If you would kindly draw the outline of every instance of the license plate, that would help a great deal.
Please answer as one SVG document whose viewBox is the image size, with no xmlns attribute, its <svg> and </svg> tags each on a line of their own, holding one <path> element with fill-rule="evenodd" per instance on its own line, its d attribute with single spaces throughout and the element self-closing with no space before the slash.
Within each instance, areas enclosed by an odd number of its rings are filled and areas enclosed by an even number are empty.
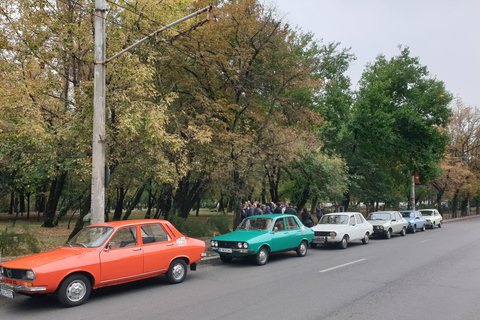
<svg viewBox="0 0 480 320">
<path fill-rule="evenodd" d="M 313 239 L 313 243 L 324 243 L 325 241 L 325 237 L 316 237 Z"/>
<path fill-rule="evenodd" d="M 228 248 L 220 248 L 219 247 L 218 252 L 225 253 L 232 253 L 232 249 Z"/>
<path fill-rule="evenodd" d="M 2 285 L 0 287 L 0 295 L 5 296 L 5 297 L 13 299 L 14 297 L 14 295 L 13 290 L 9 289 Z"/>
</svg>

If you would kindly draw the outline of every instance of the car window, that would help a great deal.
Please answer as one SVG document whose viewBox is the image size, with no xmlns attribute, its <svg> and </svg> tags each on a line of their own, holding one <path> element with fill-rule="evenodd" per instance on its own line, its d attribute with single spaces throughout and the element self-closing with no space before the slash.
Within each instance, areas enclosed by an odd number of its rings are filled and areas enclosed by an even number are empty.
<svg viewBox="0 0 480 320">
<path fill-rule="evenodd" d="M 136 227 L 129 227 L 127 228 L 119 229 L 115 234 L 110 241 L 110 244 L 114 242 L 114 246 L 110 249 L 117 249 L 127 247 L 137 246 L 137 244 Z"/>
<path fill-rule="evenodd" d="M 285 229 L 285 225 L 283 219 L 284 218 L 280 218 L 275 221 L 274 228 L 277 228 L 278 231 L 284 231 Z"/>
<path fill-rule="evenodd" d="M 362 224 L 363 222 L 361 215 L 355 215 L 356 219 L 356 223 L 358 224 Z"/>
<path fill-rule="evenodd" d="M 299 228 L 299 227 L 294 217 L 285 217 L 286 227 L 287 225 L 287 230 L 290 230 Z"/>
<path fill-rule="evenodd" d="M 353 215 L 351 216 L 350 217 L 350 226 L 355 226 L 355 219 Z"/>
<path fill-rule="evenodd" d="M 413 212 L 406 212 L 402 211 L 401 213 L 403 217 L 408 218 L 413 218 L 415 217 L 415 213 Z"/>
<path fill-rule="evenodd" d="M 156 243 L 160 242 L 169 241 L 170 239 L 160 224 L 154 224 L 150 225 L 145 225 L 141 226 L 141 232 L 143 244 Z"/>
<path fill-rule="evenodd" d="M 319 222 L 319 224 L 347 224 L 348 222 L 348 216 L 346 215 L 324 215 Z"/>
<path fill-rule="evenodd" d="M 388 213 L 372 213 L 368 216 L 368 220 L 390 220 L 390 214 Z"/>
</svg>

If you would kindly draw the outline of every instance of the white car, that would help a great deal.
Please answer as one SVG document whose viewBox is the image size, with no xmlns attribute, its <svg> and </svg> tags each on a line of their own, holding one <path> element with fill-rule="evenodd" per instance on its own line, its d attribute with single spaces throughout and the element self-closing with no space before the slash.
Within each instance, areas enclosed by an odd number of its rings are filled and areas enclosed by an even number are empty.
<svg viewBox="0 0 480 320">
<path fill-rule="evenodd" d="M 347 248 L 349 242 L 361 240 L 364 244 L 368 244 L 370 236 L 373 232 L 373 226 L 367 221 L 365 219 L 361 213 L 355 212 L 343 212 L 339 213 L 335 213 L 325 214 L 318 223 L 318 224 L 311 228 L 316 233 L 310 246 L 315 247 L 319 244 L 337 244 L 343 249 Z"/>
<path fill-rule="evenodd" d="M 419 210 L 422 214 L 426 221 L 426 226 L 432 229 L 434 229 L 437 225 L 440 229 L 442 227 L 443 219 L 443 218 L 439 212 L 435 209 L 421 209 L 423 210 Z"/>
<path fill-rule="evenodd" d="M 398 211 L 381 211 L 370 213 L 366 220 L 373 225 L 373 231 L 374 235 L 382 236 L 390 240 L 392 234 L 400 234 L 401 236 L 405 236 L 408 227 L 408 223 L 402 216 Z"/>
</svg>

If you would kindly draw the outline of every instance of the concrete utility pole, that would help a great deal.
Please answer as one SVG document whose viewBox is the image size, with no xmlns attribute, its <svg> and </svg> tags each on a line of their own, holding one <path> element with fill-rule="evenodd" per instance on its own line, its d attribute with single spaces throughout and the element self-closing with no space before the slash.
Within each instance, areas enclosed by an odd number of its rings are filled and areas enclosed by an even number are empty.
<svg viewBox="0 0 480 320">
<path fill-rule="evenodd" d="M 212 9 L 211 5 L 176 21 L 158 30 L 138 41 L 133 45 L 127 48 L 106 60 L 106 45 L 105 22 L 106 7 L 105 0 L 95 0 L 95 52 L 94 57 L 95 61 L 94 78 L 94 108 L 93 131 L 92 166 L 91 212 L 91 224 L 104 223 L 105 201 L 105 141 L 106 137 L 105 128 L 105 72 L 106 64 L 122 54 L 134 48 L 147 40 L 157 36 L 161 32 L 175 25 L 205 12 L 209 13 Z"/>
<path fill-rule="evenodd" d="M 415 174 L 411 176 L 411 193 L 410 197 L 411 203 L 411 210 L 416 210 L 415 207 Z"/>
<path fill-rule="evenodd" d="M 95 49 L 94 58 L 95 62 L 94 73 L 94 108 L 93 131 L 92 164 L 92 179 L 91 202 L 91 224 L 104 222 L 105 202 L 105 70 L 106 44 L 105 23 L 106 5 L 105 0 L 95 0 Z"/>
</svg>

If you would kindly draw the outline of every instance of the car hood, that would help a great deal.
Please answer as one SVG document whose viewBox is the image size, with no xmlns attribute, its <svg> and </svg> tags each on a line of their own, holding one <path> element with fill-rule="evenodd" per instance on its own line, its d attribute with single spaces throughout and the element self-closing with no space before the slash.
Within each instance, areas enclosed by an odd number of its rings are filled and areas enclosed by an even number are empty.
<svg viewBox="0 0 480 320">
<path fill-rule="evenodd" d="M 348 227 L 348 225 L 344 224 L 318 224 L 311 228 L 314 231 L 336 231 L 336 232 L 347 229 Z"/>
<path fill-rule="evenodd" d="M 236 231 L 219 236 L 212 239 L 212 240 L 219 241 L 248 241 L 265 235 L 270 233 L 270 231 L 248 230 L 236 230 Z"/>
<path fill-rule="evenodd" d="M 382 220 L 367 220 L 368 222 L 374 226 L 385 226 L 390 224 L 390 221 Z"/>
<path fill-rule="evenodd" d="M 59 261 L 60 260 L 65 260 L 69 258 L 80 258 L 93 250 L 98 250 L 98 248 L 92 249 L 88 249 L 81 247 L 63 247 L 58 249 L 44 252 L 23 257 L 2 263 L 1 265 L 6 268 L 21 269 L 30 269 Z"/>
</svg>

